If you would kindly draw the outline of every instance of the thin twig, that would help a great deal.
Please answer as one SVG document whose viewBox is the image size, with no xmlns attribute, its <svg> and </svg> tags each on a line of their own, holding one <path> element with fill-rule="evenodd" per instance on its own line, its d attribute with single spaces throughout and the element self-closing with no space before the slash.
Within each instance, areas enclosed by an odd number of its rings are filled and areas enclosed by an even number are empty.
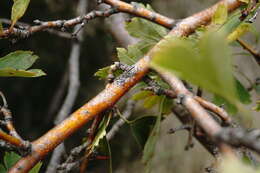
<svg viewBox="0 0 260 173">
<path fill-rule="evenodd" d="M 78 38 L 80 42 L 76 41 L 73 42 L 70 54 L 69 61 L 69 68 L 68 66 L 69 73 L 69 81 L 68 92 L 64 102 L 54 122 L 56 125 L 58 124 L 66 118 L 70 113 L 73 105 L 76 99 L 80 85 L 79 74 L 79 61 L 81 49 L 81 41 L 83 40 L 83 33 L 82 31 L 78 33 Z M 55 173 L 56 172 L 56 168 L 60 161 L 62 154 L 65 153 L 65 149 L 64 144 L 62 144 L 56 149 L 58 150 L 55 149 L 50 160 L 49 167 L 48 165 L 47 172 L 51 173 Z M 86 13 L 87 5 L 87 1 L 85 0 L 80 0 L 78 4 L 77 11 L 78 15 L 80 15 Z M 74 30 L 76 31 L 78 28 L 77 26 Z"/>
<path fill-rule="evenodd" d="M 106 136 L 108 141 L 112 139 L 119 130 L 120 128 L 125 122 L 123 119 L 119 119 L 112 127 L 109 132 L 108 132 Z M 123 117 L 126 119 L 128 119 L 131 115 L 133 111 L 134 106 L 135 104 L 133 100 L 129 100 L 126 105 L 126 107 L 123 113 Z"/>
<path fill-rule="evenodd" d="M 75 18 L 68 20 L 63 20 L 49 21 L 45 22 L 37 20 L 33 21 L 38 24 L 25 29 L 15 28 L 10 29 L 6 29 L 1 33 L 0 34 L 0 38 L 8 38 L 12 36 L 13 37 L 22 38 L 26 38 L 33 34 L 37 32 L 44 31 L 45 29 L 54 28 L 59 28 L 63 30 L 66 28 L 76 26 L 74 25 L 82 24 L 82 22 L 91 20 L 98 17 L 107 17 L 117 12 L 117 11 L 113 9 L 109 9 L 105 11 L 98 11 L 94 10 L 89 13 L 82 16 L 79 16 Z"/>
<path fill-rule="evenodd" d="M 251 46 L 242 40 L 241 39 L 237 39 L 237 42 L 247 51 L 255 58 L 256 62 L 260 65 L 260 54 L 251 47 L 253 46 Z"/>
<path fill-rule="evenodd" d="M 52 29 L 47 29 L 42 31 L 47 31 L 48 33 L 56 35 L 62 38 L 71 39 L 72 39 L 71 34 L 67 32 L 60 31 Z M 31 25 L 23 22 L 17 22 L 15 25 L 15 27 L 22 29 L 27 29 L 31 27 Z M 0 18 L 0 22 L 4 23 L 5 24 L 11 25 L 11 20 L 3 18 Z"/>
</svg>

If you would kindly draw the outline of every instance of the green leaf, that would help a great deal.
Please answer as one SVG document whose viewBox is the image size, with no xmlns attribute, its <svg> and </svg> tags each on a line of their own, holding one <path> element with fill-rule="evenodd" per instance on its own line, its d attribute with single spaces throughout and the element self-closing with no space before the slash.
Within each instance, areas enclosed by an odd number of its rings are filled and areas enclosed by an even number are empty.
<svg viewBox="0 0 260 173">
<path fill-rule="evenodd" d="M 218 5 L 217 9 L 214 14 L 212 18 L 212 22 L 215 24 L 221 25 L 225 23 L 228 17 L 228 9 L 226 4 L 224 3 L 222 3 Z"/>
<path fill-rule="evenodd" d="M 145 172 L 148 173 L 151 171 L 151 162 L 154 155 L 156 144 L 159 137 L 161 123 L 162 111 L 163 107 L 163 103 L 165 99 L 165 97 L 163 97 L 161 102 L 159 106 L 159 114 L 156 119 L 156 121 L 154 127 L 151 132 L 144 147 L 142 160 L 145 165 Z"/>
<path fill-rule="evenodd" d="M 109 124 L 111 118 L 111 114 L 104 116 L 103 120 L 101 122 L 96 135 L 95 134 L 95 138 L 94 138 L 92 143 L 91 144 L 88 148 L 88 154 L 92 153 L 94 149 L 94 148 L 98 146 L 100 141 L 104 136 L 105 138 L 106 133 L 106 129 Z"/>
<path fill-rule="evenodd" d="M 5 165 L 0 164 L 0 173 L 6 173 L 7 171 L 5 167 L 3 166 Z"/>
<path fill-rule="evenodd" d="M 194 44 L 194 42 L 188 39 L 174 38 L 169 38 L 166 42 L 162 44 L 159 51 L 154 54 L 151 65 L 155 69 L 170 72 L 177 75 L 183 79 L 188 81 L 205 89 L 219 95 L 223 97 L 232 103 L 236 104 L 238 100 L 236 94 L 235 82 L 232 74 L 231 55 L 229 47 L 224 37 L 219 33 L 213 33 L 209 32 L 211 33 L 206 33 L 198 43 Z"/>
<path fill-rule="evenodd" d="M 214 103 L 219 106 L 223 107 L 229 114 L 233 115 L 237 113 L 238 111 L 238 110 L 235 105 L 232 104 L 228 101 L 222 97 L 217 95 L 214 95 L 213 102 Z"/>
<path fill-rule="evenodd" d="M 10 53 L 7 55 L 1 58 L 0 59 L 0 69 L 9 67 L 10 68 L 18 69 L 21 70 L 25 70 L 31 67 L 33 64 L 38 58 L 38 56 L 32 54 L 34 53 L 30 51 L 19 51 L 21 50 Z"/>
<path fill-rule="evenodd" d="M 256 102 L 258 103 L 255 104 L 257 104 L 254 108 L 255 111 L 260 111 L 260 100 Z"/>
<path fill-rule="evenodd" d="M 241 103 L 246 104 L 250 104 L 252 102 L 250 94 L 247 90 L 240 82 L 241 81 L 235 80 L 236 82 L 236 86 L 237 92 L 239 99 L 241 102 Z"/>
<path fill-rule="evenodd" d="M 108 77 L 110 67 L 108 66 L 109 67 L 105 67 L 98 70 L 94 75 L 95 76 L 100 78 L 98 79 L 106 79 L 107 75 Z"/>
<path fill-rule="evenodd" d="M 139 146 L 143 149 L 151 132 L 154 127 L 157 118 L 155 117 L 157 116 L 144 116 L 132 121 L 132 123 L 130 125 L 132 133 L 137 142 Z"/>
<path fill-rule="evenodd" d="M 117 48 L 117 53 L 119 61 L 125 64 L 131 65 L 138 61 L 143 55 L 143 54 L 139 48 L 135 45 L 132 45 L 128 46 L 128 49 L 122 48 Z"/>
<path fill-rule="evenodd" d="M 36 164 L 29 172 L 30 173 L 38 173 L 39 172 L 42 165 L 42 162 L 40 162 Z"/>
<path fill-rule="evenodd" d="M 148 91 L 141 91 L 136 93 L 130 98 L 136 101 L 144 99 L 154 94 L 152 93 L 154 92 Z"/>
<path fill-rule="evenodd" d="M 3 77 L 38 77 L 46 75 L 42 70 L 38 69 L 28 70 L 29 71 L 22 70 L 18 70 L 10 68 L 3 68 L 5 69 L 0 69 L 0 76 Z"/>
<path fill-rule="evenodd" d="M 11 17 L 12 23 L 11 27 L 13 27 L 16 22 L 24 15 L 27 8 L 30 2 L 30 0 L 13 0 L 14 2 L 14 3 L 12 7 L 12 12 Z"/>
<path fill-rule="evenodd" d="M 162 114 L 165 115 L 170 114 L 172 112 L 171 108 L 172 110 L 173 103 L 173 99 L 165 98 L 165 99 L 163 103 Z"/>
<path fill-rule="evenodd" d="M 6 169 L 8 170 L 22 157 L 17 154 L 13 152 L 6 152 L 4 156 L 4 164 Z"/>
<path fill-rule="evenodd" d="M 109 142 L 107 141 L 106 137 L 103 137 L 100 141 L 100 143 L 97 149 L 98 153 L 100 153 L 101 154 L 109 157 L 109 159 L 107 159 L 108 169 L 108 173 L 112 173 L 112 156 Z"/>
<path fill-rule="evenodd" d="M 151 95 L 153 96 L 150 96 L 146 98 L 145 99 L 143 104 L 144 108 L 148 108 L 147 109 L 151 108 L 155 105 L 160 102 L 161 97 L 156 95 Z"/>
<path fill-rule="evenodd" d="M 26 69 L 30 68 L 33 64 L 38 58 L 38 56 L 34 55 L 33 54 L 31 51 L 16 51 L 11 53 L 1 58 L 0 59 L 0 76 L 5 77 L 37 77 L 41 76 L 46 75 L 42 70 L 38 69 L 32 69 L 28 70 Z"/>
<path fill-rule="evenodd" d="M 163 37 L 167 34 L 167 29 L 159 25 L 149 21 L 148 20 L 135 17 L 130 21 L 132 22 L 126 23 L 126 29 L 129 33 L 132 36 L 138 38 L 142 40 L 148 40 L 151 42 L 158 42 Z M 145 6 L 137 3 L 134 3 L 135 5 L 144 7 Z M 151 7 L 149 6 L 145 7 L 150 10 L 151 10 Z"/>
<path fill-rule="evenodd" d="M 260 84 L 256 84 L 254 87 L 255 90 L 257 94 L 260 94 Z"/>
</svg>

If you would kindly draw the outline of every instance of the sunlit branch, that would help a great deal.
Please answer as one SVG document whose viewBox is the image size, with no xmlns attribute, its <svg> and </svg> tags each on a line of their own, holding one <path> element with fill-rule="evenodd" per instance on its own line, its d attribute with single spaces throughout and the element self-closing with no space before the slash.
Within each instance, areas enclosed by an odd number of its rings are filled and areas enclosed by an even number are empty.
<svg viewBox="0 0 260 173">
<path fill-rule="evenodd" d="M 33 147 L 33 152 L 25 157 L 21 158 L 9 171 L 11 173 L 22 173 L 27 172 L 38 162 L 46 155 L 51 151 L 59 144 L 73 133 L 75 132 L 85 124 L 105 110 L 111 107 L 130 89 L 138 82 L 148 73 L 149 69 L 149 64 L 153 54 L 157 50 L 159 46 L 163 41 L 162 40 L 146 55 L 135 64 L 130 70 L 123 73 L 122 75 L 115 79 L 113 83 L 107 85 L 105 89 L 102 91 L 95 97 L 75 112 L 68 118 L 55 127 L 44 135 L 32 143 Z M 214 6 L 192 16 L 185 19 L 179 23 L 173 29 L 170 34 L 178 36 L 187 35 L 193 32 L 198 27 L 209 22 L 216 9 L 217 5 Z M 230 11 L 234 10 L 240 6 L 240 1 L 232 0 L 225 0 L 226 3 L 229 10 Z M 210 135 L 216 133 L 211 132 L 212 128 L 218 132 L 221 130 L 213 123 L 208 123 L 214 125 L 214 126 L 206 130 Z M 205 125 L 205 121 L 197 123 L 205 127 L 203 128 L 208 128 L 209 125 Z M 192 102 L 194 101 L 188 98 L 185 102 Z M 195 102 L 196 107 L 200 109 Z"/>
</svg>

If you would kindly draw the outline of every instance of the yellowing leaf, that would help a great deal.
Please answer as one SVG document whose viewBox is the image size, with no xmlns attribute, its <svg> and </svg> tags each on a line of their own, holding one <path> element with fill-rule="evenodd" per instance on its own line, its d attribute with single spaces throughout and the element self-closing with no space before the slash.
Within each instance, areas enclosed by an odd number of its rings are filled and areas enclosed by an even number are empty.
<svg viewBox="0 0 260 173">
<path fill-rule="evenodd" d="M 231 42 L 237 39 L 242 36 L 249 31 L 251 31 L 252 24 L 247 23 L 243 23 L 239 25 L 239 27 L 230 34 L 228 35 L 227 39 L 230 43 Z"/>
<path fill-rule="evenodd" d="M 228 12 L 227 5 L 224 3 L 222 3 L 218 5 L 217 9 L 214 14 L 212 20 L 212 21 L 214 24 L 218 24 L 220 25 L 225 23 L 228 17 Z"/>
<path fill-rule="evenodd" d="M 12 7 L 12 12 L 11 17 L 12 23 L 11 27 L 15 26 L 14 25 L 17 21 L 18 20 L 23 16 L 30 2 L 30 0 L 13 0 L 14 2 L 13 6 Z"/>
</svg>

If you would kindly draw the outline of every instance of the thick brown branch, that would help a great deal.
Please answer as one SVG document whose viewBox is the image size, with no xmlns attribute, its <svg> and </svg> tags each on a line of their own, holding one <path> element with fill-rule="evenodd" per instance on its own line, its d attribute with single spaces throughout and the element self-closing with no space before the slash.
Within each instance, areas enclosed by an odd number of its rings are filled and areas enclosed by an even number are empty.
<svg viewBox="0 0 260 173">
<path fill-rule="evenodd" d="M 146 56 L 138 61 L 130 70 L 125 72 L 120 76 L 112 83 L 107 85 L 106 88 L 90 101 L 75 112 L 68 118 L 48 132 L 37 140 L 33 142 L 33 149 L 32 153 L 18 161 L 11 169 L 8 173 L 23 173 L 27 172 L 40 160 L 48 153 L 53 150 L 56 146 L 80 128 L 94 117 L 112 106 L 133 86 L 138 82 L 147 74 L 149 67 L 149 63 L 153 53 L 157 50 L 161 42 L 159 42 Z M 193 33 L 195 29 L 201 25 L 209 22 L 217 6 L 216 5 L 202 12 L 196 14 L 186 19 L 178 24 L 177 27 L 172 30 L 171 34 L 179 36 L 188 34 Z M 233 0 L 225 0 L 230 11 L 235 9 L 239 7 L 241 1 Z M 189 102 L 193 100 L 188 98 L 185 100 Z M 212 131 L 207 130 L 208 133 Z M 212 129 L 211 127 L 208 129 Z"/>
<path fill-rule="evenodd" d="M 170 18 L 164 16 L 158 13 L 154 12 L 148 10 L 143 8 L 136 5 L 129 4 L 125 2 L 118 0 L 104 0 L 103 2 L 110 5 L 118 10 L 118 11 L 128 13 L 136 16 L 141 17 L 159 24 L 169 29 L 172 29 L 176 23 L 176 21 Z"/>
</svg>

